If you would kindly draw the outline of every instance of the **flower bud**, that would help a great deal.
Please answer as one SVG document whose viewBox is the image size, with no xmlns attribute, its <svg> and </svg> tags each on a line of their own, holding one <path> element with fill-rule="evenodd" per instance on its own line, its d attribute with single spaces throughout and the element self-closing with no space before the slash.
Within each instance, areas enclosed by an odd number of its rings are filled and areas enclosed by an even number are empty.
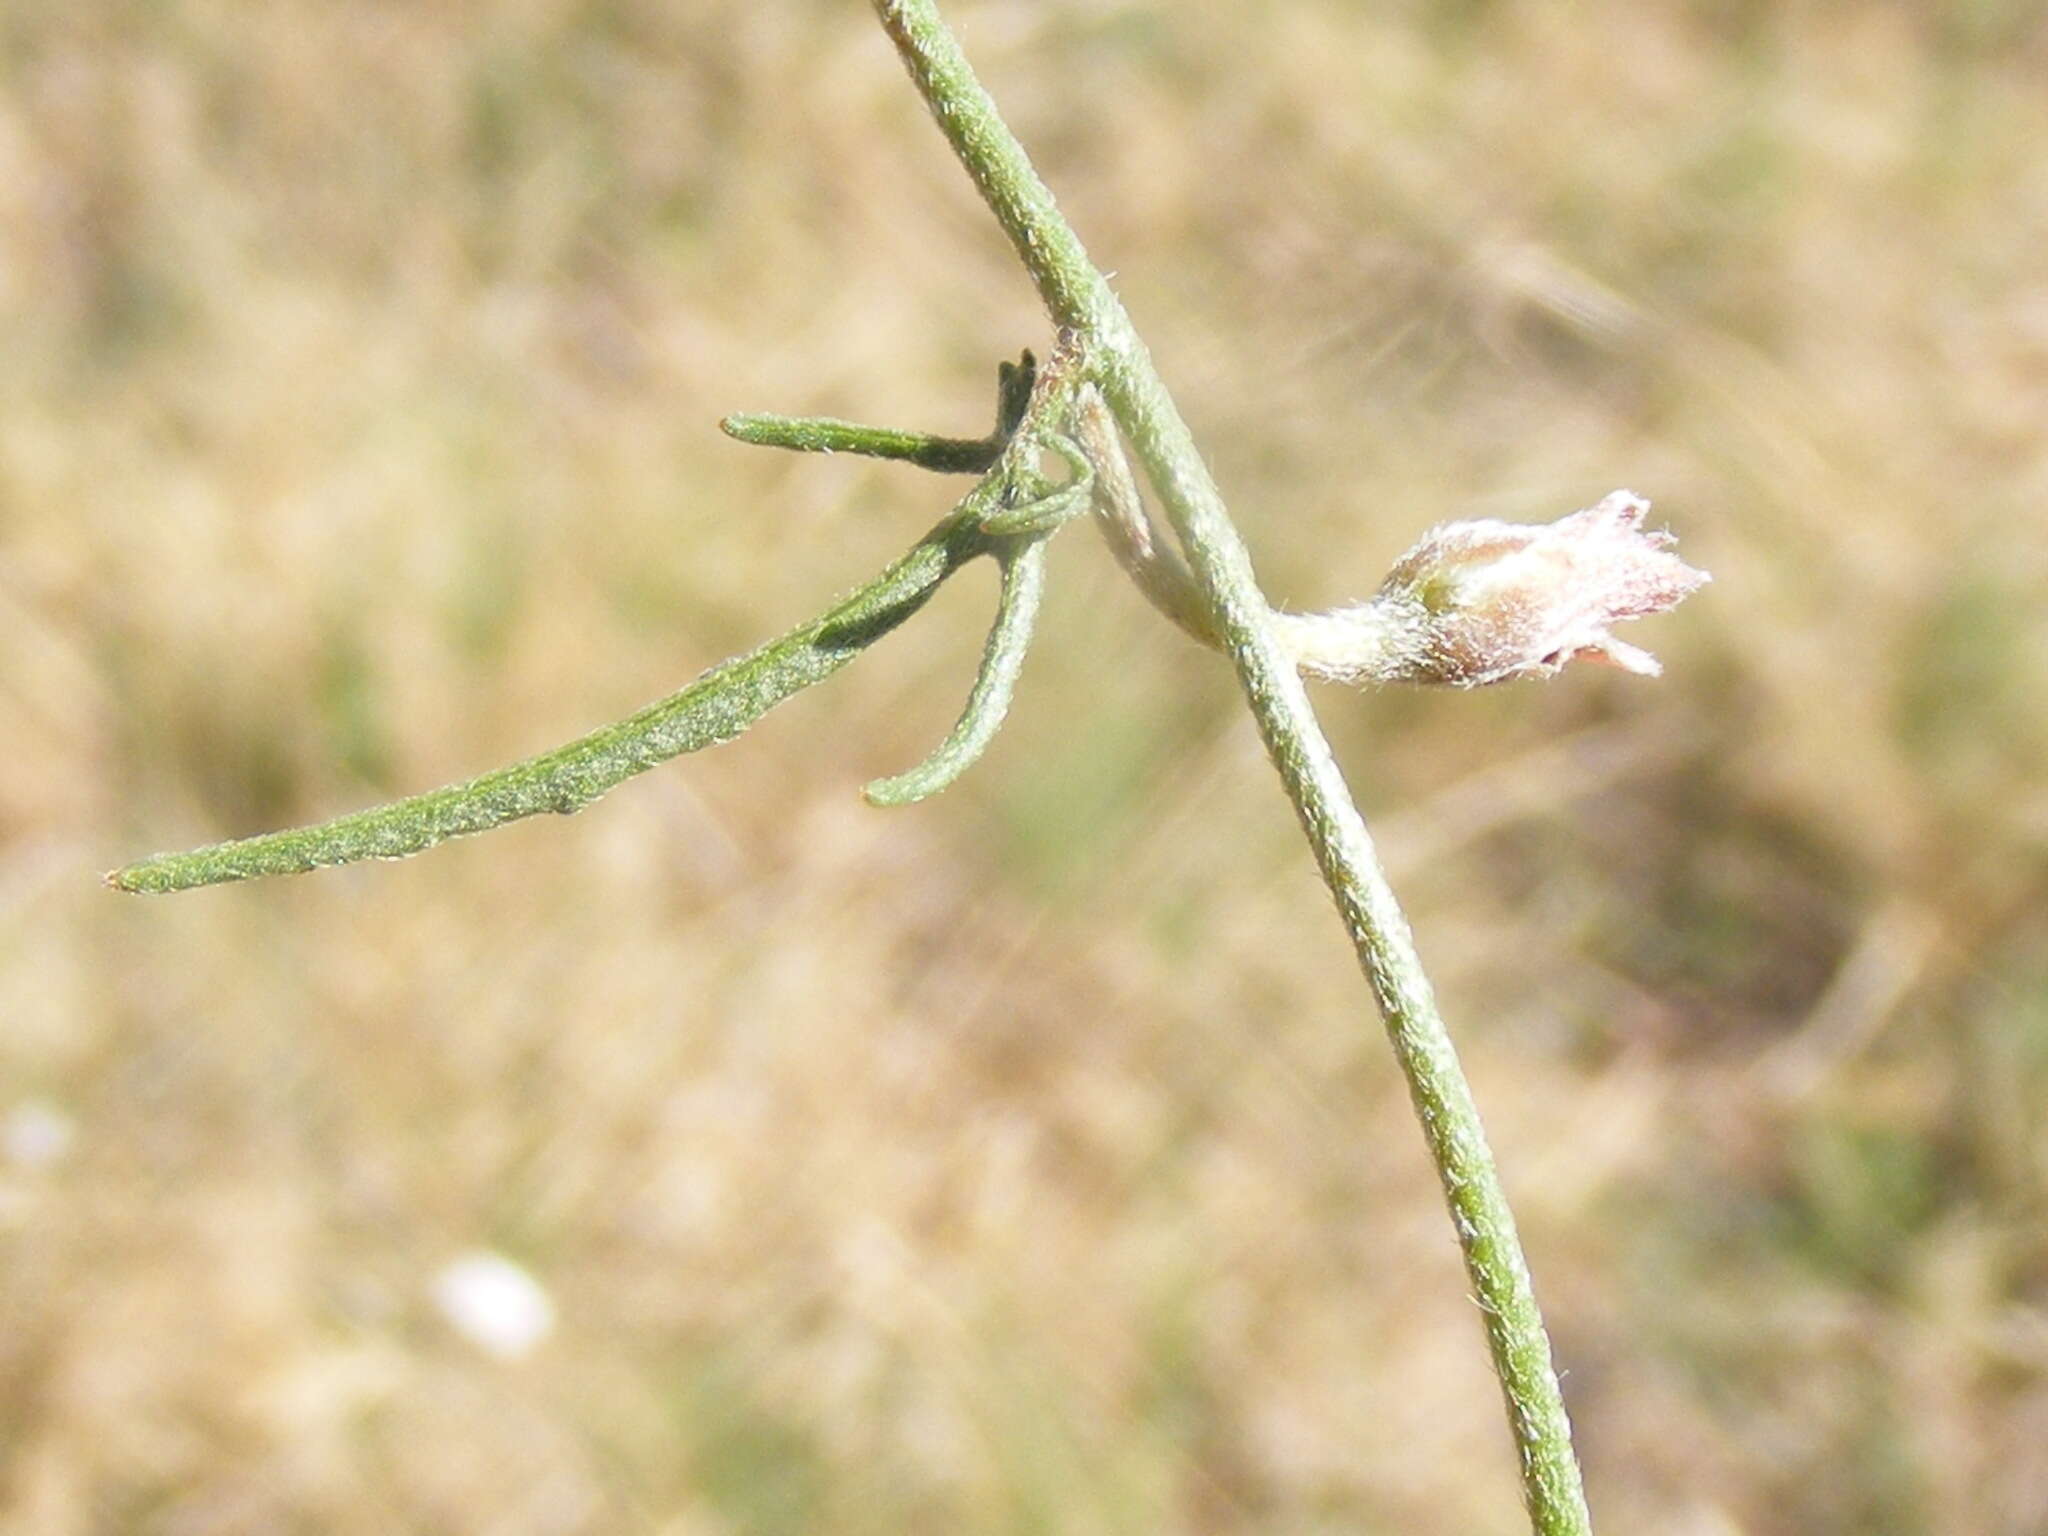
<svg viewBox="0 0 2048 1536">
<path fill-rule="evenodd" d="M 1396 681 L 1475 686 L 1522 676 L 1549 676 L 1577 657 L 1652 676 L 1661 671 L 1654 656 L 1610 636 L 1610 624 L 1669 610 L 1710 578 L 1671 553 L 1672 535 L 1640 528 L 1650 503 L 1626 491 L 1616 491 L 1591 508 L 1542 526 L 1479 520 L 1446 524 L 1430 531 L 1396 563 L 1370 603 L 1322 615 L 1286 615 L 1283 631 L 1305 672 L 1346 682 Z"/>
</svg>

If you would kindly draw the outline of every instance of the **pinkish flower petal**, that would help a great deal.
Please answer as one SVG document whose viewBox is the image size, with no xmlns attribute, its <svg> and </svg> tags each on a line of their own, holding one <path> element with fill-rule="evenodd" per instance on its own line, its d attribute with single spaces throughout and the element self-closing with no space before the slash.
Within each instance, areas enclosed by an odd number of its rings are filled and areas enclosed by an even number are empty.
<svg viewBox="0 0 2048 1536">
<path fill-rule="evenodd" d="M 1552 674 L 1579 657 L 1651 676 L 1661 670 L 1651 654 L 1612 638 L 1609 625 L 1669 610 L 1710 578 L 1675 555 L 1671 534 L 1641 530 L 1649 502 L 1619 490 L 1592 507 L 1542 526 L 1479 519 L 1442 525 L 1430 531 L 1395 564 L 1371 604 L 1323 616 L 1287 616 L 1303 666 L 1312 673 L 1352 681 L 1407 681 L 1473 686 L 1524 676 Z"/>
</svg>

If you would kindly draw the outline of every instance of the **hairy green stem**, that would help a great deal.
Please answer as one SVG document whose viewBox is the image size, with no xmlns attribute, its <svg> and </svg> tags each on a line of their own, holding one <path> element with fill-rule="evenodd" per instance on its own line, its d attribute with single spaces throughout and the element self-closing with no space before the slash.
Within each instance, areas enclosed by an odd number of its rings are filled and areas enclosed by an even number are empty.
<svg viewBox="0 0 2048 1536">
<path fill-rule="evenodd" d="M 1550 1350 L 1513 1220 L 1474 1103 L 1403 916 L 1257 583 L 1249 554 L 1193 441 L 1139 336 L 945 27 L 933 0 L 872 0 L 876 11 L 956 154 L 1013 243 L 1056 322 L 1069 331 L 1170 518 L 1236 668 L 1247 699 L 1371 983 L 1435 1162 L 1483 1318 L 1520 1460 L 1524 1495 L 1533 1528 L 1544 1536 L 1577 1536 L 1592 1529 Z"/>
</svg>

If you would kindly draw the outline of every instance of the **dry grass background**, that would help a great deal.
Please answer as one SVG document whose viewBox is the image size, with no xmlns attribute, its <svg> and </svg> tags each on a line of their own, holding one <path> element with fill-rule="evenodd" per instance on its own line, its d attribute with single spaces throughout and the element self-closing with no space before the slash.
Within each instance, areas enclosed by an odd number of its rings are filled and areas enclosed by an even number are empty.
<svg viewBox="0 0 2048 1536">
<path fill-rule="evenodd" d="M 992 758 L 940 803 L 883 815 L 854 793 L 935 741 L 965 688 L 991 586 L 979 572 L 879 651 L 733 745 L 643 778 L 576 820 L 526 824 L 409 862 L 157 902 L 113 898 L 94 872 L 142 851 L 311 818 L 484 768 L 611 718 L 819 606 L 909 542 L 954 490 L 898 469 L 742 450 L 711 427 L 730 408 L 809 410 L 980 431 L 996 358 L 1045 339 L 1030 293 L 854 0 L 27 3 L 0 11 L 0 1110 L 69 1122 L 67 1155 L 0 1162 L 0 1528 L 8 1532 L 1513 1532 L 1519 1523 L 1500 1414 L 1431 1174 L 1346 948 L 1222 670 L 1146 613 L 1087 535 L 1061 539 L 1044 639 Z M 1148 332 L 1281 601 L 1354 597 L 1423 525 L 1452 514 L 1550 518 L 1622 483 L 1649 494 L 1717 585 L 1639 634 L 1670 666 L 1661 684 L 1595 673 L 1468 696 L 1322 697 L 1467 1052 L 1557 1333 L 1597 1509 L 1612 1532 L 2048 1532 L 2048 808 L 2048 26 L 2028 3 L 1187 5 L 962 3 L 968 46 Z M 431 1277 L 477 1247 L 511 1254 L 555 1296 L 559 1330 L 521 1362 L 480 1355 L 432 1309 Z"/>
</svg>

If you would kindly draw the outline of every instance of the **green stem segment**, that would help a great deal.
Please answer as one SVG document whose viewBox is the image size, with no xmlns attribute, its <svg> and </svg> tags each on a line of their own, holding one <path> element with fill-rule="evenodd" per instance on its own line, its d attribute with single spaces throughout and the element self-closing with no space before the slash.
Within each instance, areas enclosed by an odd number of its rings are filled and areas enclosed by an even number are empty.
<svg viewBox="0 0 2048 1536">
<path fill-rule="evenodd" d="M 623 781 L 671 758 L 730 740 L 782 700 L 830 675 L 917 612 L 956 569 L 991 546 L 978 521 L 990 497 L 978 488 L 949 516 L 878 577 L 810 623 L 712 669 L 679 692 L 560 748 L 460 783 L 322 823 L 144 859 L 107 875 L 107 884 L 127 892 L 164 893 L 269 875 L 292 874 L 364 859 L 401 859 L 445 840 L 544 812 L 573 813 Z"/>
<path fill-rule="evenodd" d="M 1238 672 L 1247 699 L 1371 983 L 1433 1156 L 1485 1324 L 1520 1461 L 1524 1494 L 1533 1529 L 1543 1536 L 1584 1536 L 1592 1527 L 1547 1339 L 1511 1213 L 1471 1094 L 1402 913 L 1255 579 L 1250 557 L 1172 399 L 1131 323 L 945 27 L 933 0 L 873 0 L 874 8 L 948 140 L 1007 234 L 1055 320 L 1069 331 L 1170 518 Z"/>
</svg>

